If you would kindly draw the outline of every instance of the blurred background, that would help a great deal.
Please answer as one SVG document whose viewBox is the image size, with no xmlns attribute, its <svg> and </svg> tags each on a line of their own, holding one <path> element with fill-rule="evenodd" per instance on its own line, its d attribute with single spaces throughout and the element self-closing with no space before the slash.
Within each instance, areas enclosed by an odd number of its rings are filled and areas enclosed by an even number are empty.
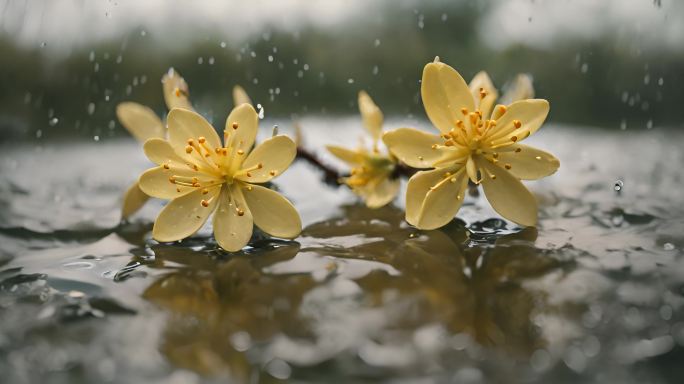
<svg viewBox="0 0 684 384">
<path fill-rule="evenodd" d="M 618 130 L 681 129 L 684 121 L 684 15 L 684 2 L 673 0 L 590 0 L 388 1 L 337 0 L 323 1 L 287 0 L 275 1 L 110 1 L 60 0 L 46 1 L 0 0 L 0 140 L 36 140 L 76 138 L 103 140 L 126 133 L 115 119 L 114 108 L 122 100 L 134 100 L 164 113 L 160 79 L 169 67 L 174 67 L 188 80 L 192 102 L 211 120 L 222 122 L 232 105 L 231 88 L 240 83 L 269 118 L 289 118 L 307 115 L 355 115 L 357 91 L 367 89 L 386 114 L 401 118 L 425 118 L 418 91 L 422 67 L 437 55 L 460 71 L 467 80 L 479 70 L 487 70 L 499 88 L 520 71 L 533 75 L 537 96 L 551 100 L 551 122 Z"/>
</svg>

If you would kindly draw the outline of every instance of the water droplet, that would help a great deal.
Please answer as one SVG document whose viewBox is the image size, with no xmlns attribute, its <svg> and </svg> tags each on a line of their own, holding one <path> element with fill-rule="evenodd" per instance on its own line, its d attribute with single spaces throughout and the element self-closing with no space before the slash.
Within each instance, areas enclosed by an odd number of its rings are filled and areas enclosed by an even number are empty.
<svg viewBox="0 0 684 384">
<path fill-rule="evenodd" d="M 53 117 L 53 118 L 49 120 L 49 125 L 51 126 L 55 126 L 59 121 L 59 119 L 55 117 Z"/>
<path fill-rule="evenodd" d="M 274 58 L 272 55 L 268 55 L 268 62 L 273 62 Z"/>
<path fill-rule="evenodd" d="M 663 77 L 660 77 L 658 80 L 658 85 L 661 86 L 664 84 L 664 80 Z"/>
<path fill-rule="evenodd" d="M 354 79 L 352 78 L 348 78 L 347 82 L 349 83 L 347 84 L 352 84 L 354 83 Z"/>
<path fill-rule="evenodd" d="M 101 139 L 100 138 L 98 135 L 94 135 L 96 136 L 93 136 L 93 140 L 97 142 Z"/>
<path fill-rule="evenodd" d="M 309 65 L 305 63 L 303 67 L 304 71 L 308 71 L 310 67 L 309 66 Z"/>
<path fill-rule="evenodd" d="M 621 180 L 619 179 L 615 181 L 613 188 L 616 193 L 617 194 L 619 195 L 622 191 L 624 187 L 624 182 Z"/>
<path fill-rule="evenodd" d="M 42 136 L 42 130 L 40 129 L 39 128 L 36 132 L 36 138 L 41 138 Z"/>
<path fill-rule="evenodd" d="M 667 251 L 671 251 L 675 249 L 675 248 L 674 244 L 668 242 L 663 245 L 663 249 Z"/>
<path fill-rule="evenodd" d="M 89 115 L 93 115 L 93 114 L 95 110 L 95 104 L 92 102 L 88 104 L 87 111 Z"/>
<path fill-rule="evenodd" d="M 225 41 L 223 41 L 220 43 L 220 47 L 222 48 L 226 48 L 227 45 Z"/>
<path fill-rule="evenodd" d="M 373 75 L 377 75 L 379 72 L 379 68 L 376 64 L 373 68 L 372 73 Z"/>
<path fill-rule="evenodd" d="M 215 59 L 213 56 L 208 59 L 208 63 L 209 65 L 213 65 L 215 63 Z"/>
<path fill-rule="evenodd" d="M 264 113 L 265 113 L 264 109 L 261 104 L 257 104 L 258 115 L 259 119 L 263 119 L 264 117 Z"/>
</svg>

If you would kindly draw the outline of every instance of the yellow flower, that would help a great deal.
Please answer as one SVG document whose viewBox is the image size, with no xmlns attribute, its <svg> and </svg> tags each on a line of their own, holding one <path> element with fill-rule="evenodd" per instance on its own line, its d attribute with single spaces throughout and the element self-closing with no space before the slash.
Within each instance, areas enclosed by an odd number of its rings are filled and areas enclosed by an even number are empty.
<svg viewBox="0 0 684 384">
<path fill-rule="evenodd" d="M 198 231 L 214 211 L 213 228 L 218 244 L 227 251 L 237 251 L 246 245 L 251 237 L 254 224 L 270 235 L 285 238 L 295 238 L 301 231 L 301 219 L 292 204 L 278 193 L 268 188 L 254 184 L 269 182 L 289 167 L 296 154 L 296 144 L 286 136 L 274 136 L 265 140 L 250 152 L 257 134 L 258 116 L 250 104 L 242 104 L 232 110 L 226 121 L 223 144 L 212 126 L 201 115 L 189 110 L 174 107 L 168 115 L 168 141 L 158 138 L 151 139 L 145 142 L 144 149 L 148 159 L 159 165 L 143 173 L 139 180 L 140 189 L 149 196 L 171 200 L 160 213 L 154 224 L 153 236 L 157 241 L 167 242 L 183 239 Z"/>
<path fill-rule="evenodd" d="M 166 129 L 162 121 L 151 108 L 134 102 L 122 102 L 116 106 L 116 114 L 119 121 L 129 132 L 135 138 L 142 143 L 151 138 L 166 138 L 167 134 Z M 162 79 L 163 96 L 168 110 L 178 107 L 193 110 L 189 97 L 189 88 L 187 83 L 177 70 L 170 68 Z M 150 198 L 139 188 L 137 180 L 127 190 L 124 195 L 121 215 L 124 220 L 139 210 Z M 236 85 L 233 90 L 234 106 L 244 103 L 252 103 L 242 86 Z"/>
<path fill-rule="evenodd" d="M 341 180 L 350 187 L 354 193 L 360 196 L 369 208 L 380 208 L 393 200 L 399 191 L 400 183 L 399 179 L 392 176 L 397 162 L 392 156 L 381 153 L 378 148 L 378 142 L 382 134 L 383 114 L 367 93 L 361 90 L 358 97 L 359 110 L 362 116 L 364 126 L 372 138 L 373 143 L 370 151 L 362 146 L 356 150 L 352 150 L 328 144 L 327 149 L 335 156 L 352 166 L 351 175 Z"/>
<path fill-rule="evenodd" d="M 385 134 L 383 140 L 393 155 L 412 168 L 435 168 L 417 173 L 408 181 L 406 201 L 406 221 L 420 229 L 435 229 L 448 223 L 458 211 L 463 201 L 468 179 L 483 186 L 485 196 L 500 215 L 521 225 L 534 226 L 537 220 L 537 201 L 520 180 L 533 180 L 553 174 L 559 168 L 559 162 L 552 154 L 518 143 L 540 129 L 549 111 L 548 101 L 540 99 L 528 99 L 513 101 L 509 106 L 495 105 L 498 94 L 487 74 L 483 72 L 478 73 L 468 86 L 456 70 L 437 60 L 426 65 L 422 75 L 421 94 L 426 112 L 432 124 L 440 130 L 440 136 L 409 128 L 401 128 Z M 530 80 L 522 76 L 507 98 L 530 97 L 532 93 Z"/>
</svg>

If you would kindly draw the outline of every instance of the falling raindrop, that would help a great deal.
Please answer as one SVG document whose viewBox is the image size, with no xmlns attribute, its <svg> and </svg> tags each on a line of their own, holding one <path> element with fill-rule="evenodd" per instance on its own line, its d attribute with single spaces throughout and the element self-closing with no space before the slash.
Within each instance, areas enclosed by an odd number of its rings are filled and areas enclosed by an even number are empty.
<svg viewBox="0 0 684 384">
<path fill-rule="evenodd" d="M 646 128 L 649 130 L 653 128 L 653 121 L 654 120 L 650 119 L 647 121 Z"/>
<path fill-rule="evenodd" d="M 49 120 L 49 125 L 51 126 L 55 126 L 59 121 L 60 120 L 56 117 L 53 117 L 53 118 Z"/>
<path fill-rule="evenodd" d="M 354 83 L 354 79 L 352 78 L 348 78 L 347 82 L 348 84 L 352 84 Z"/>
<path fill-rule="evenodd" d="M 95 104 L 92 102 L 88 104 L 87 111 L 89 115 L 93 115 L 93 114 L 95 110 Z"/>
<path fill-rule="evenodd" d="M 261 104 L 257 104 L 258 115 L 259 119 L 263 119 L 264 118 L 264 114 L 265 112 L 263 106 Z"/>
<path fill-rule="evenodd" d="M 380 46 L 381 42 L 380 39 L 375 39 L 374 44 L 375 48 L 376 47 Z"/>
<path fill-rule="evenodd" d="M 627 124 L 626 119 L 622 119 L 620 125 L 620 130 L 624 130 L 623 131 L 627 129 Z"/>
<path fill-rule="evenodd" d="M 208 63 L 209 65 L 213 65 L 215 63 L 215 59 L 213 56 L 208 59 Z"/>
<path fill-rule="evenodd" d="M 583 63 L 580 70 L 581 70 L 581 73 L 586 74 L 588 71 L 588 63 Z"/>
<path fill-rule="evenodd" d="M 622 192 L 624 187 L 624 183 L 622 180 L 618 179 L 619 180 L 616 180 L 613 186 L 613 188 L 617 195 L 620 195 Z"/>
<path fill-rule="evenodd" d="M 223 41 L 220 43 L 220 47 L 222 48 L 226 48 L 227 45 L 225 41 Z"/>
</svg>

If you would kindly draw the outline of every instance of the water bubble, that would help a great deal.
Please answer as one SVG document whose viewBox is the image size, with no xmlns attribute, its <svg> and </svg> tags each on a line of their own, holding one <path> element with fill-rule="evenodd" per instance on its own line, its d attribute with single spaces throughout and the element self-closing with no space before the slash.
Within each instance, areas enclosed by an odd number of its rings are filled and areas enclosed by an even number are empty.
<svg viewBox="0 0 684 384">
<path fill-rule="evenodd" d="M 93 114 L 95 110 L 95 104 L 92 102 L 88 104 L 87 111 L 89 115 L 93 115 Z"/>
<path fill-rule="evenodd" d="M 53 117 L 53 118 L 49 120 L 49 125 L 51 126 L 55 126 L 59 121 L 60 120 L 56 117 Z"/>
<path fill-rule="evenodd" d="M 663 249 L 666 251 L 671 251 L 675 249 L 675 245 L 671 243 L 668 242 L 663 245 Z"/>
</svg>

